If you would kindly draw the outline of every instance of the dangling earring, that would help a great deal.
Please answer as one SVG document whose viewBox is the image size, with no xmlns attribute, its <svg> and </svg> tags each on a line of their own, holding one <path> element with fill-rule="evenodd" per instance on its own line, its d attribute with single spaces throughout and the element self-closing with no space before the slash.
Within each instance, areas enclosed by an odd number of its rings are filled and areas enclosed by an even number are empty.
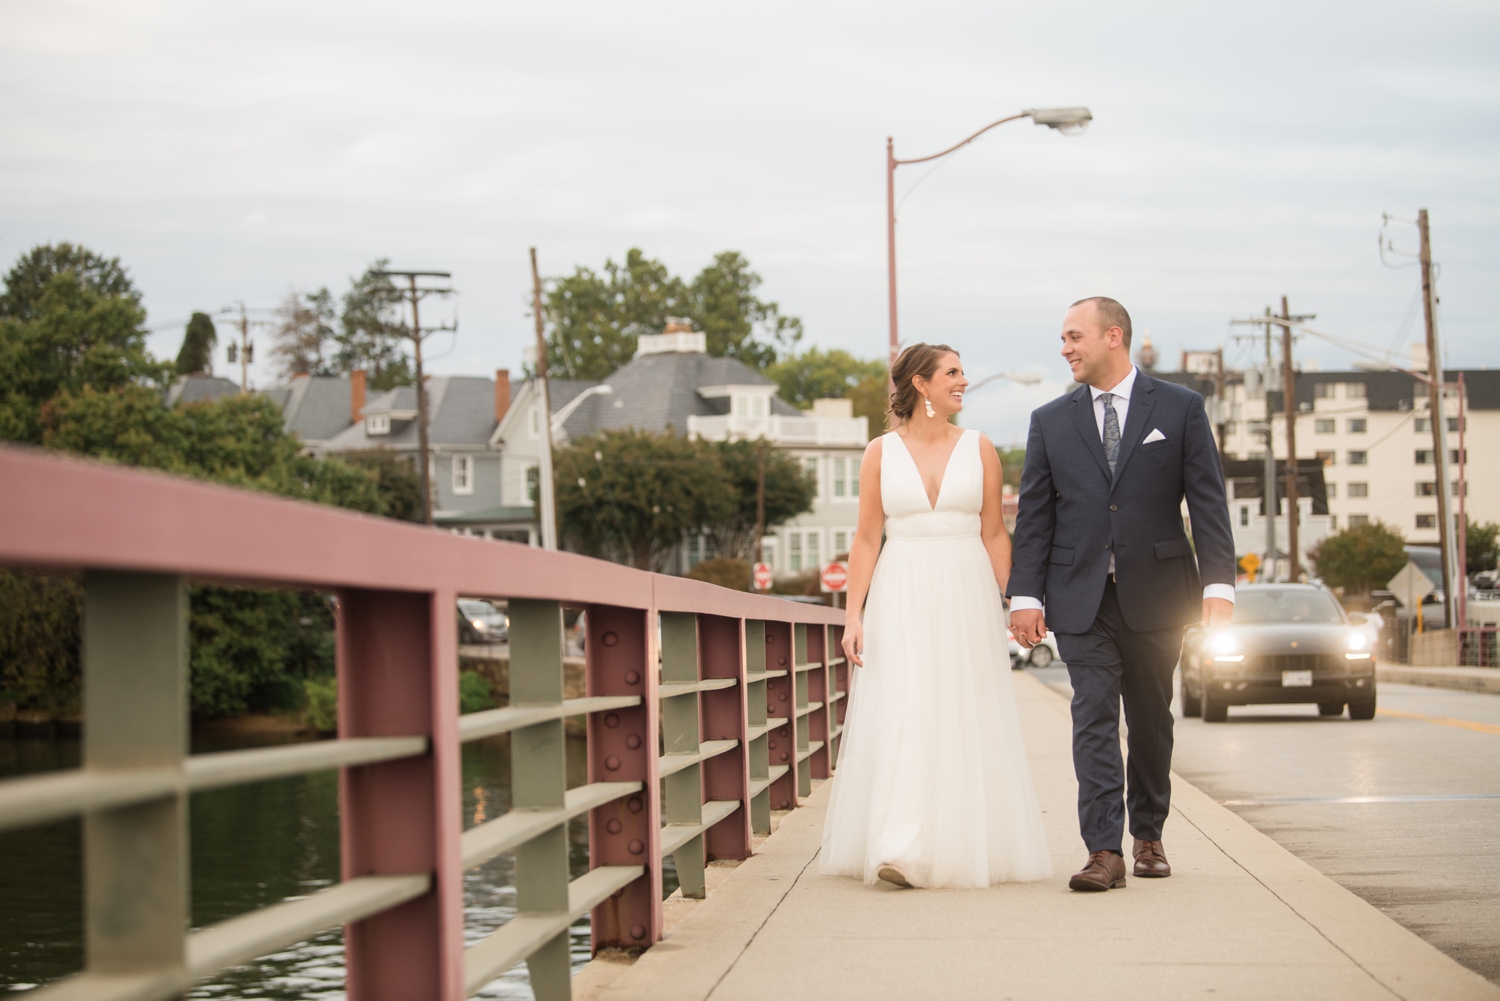
<svg viewBox="0 0 1500 1001">
<path fill-rule="evenodd" d="M 924 396 L 925 409 L 927 417 L 932 418 L 936 417 L 935 411 L 930 401 L 930 399 Z"/>
</svg>

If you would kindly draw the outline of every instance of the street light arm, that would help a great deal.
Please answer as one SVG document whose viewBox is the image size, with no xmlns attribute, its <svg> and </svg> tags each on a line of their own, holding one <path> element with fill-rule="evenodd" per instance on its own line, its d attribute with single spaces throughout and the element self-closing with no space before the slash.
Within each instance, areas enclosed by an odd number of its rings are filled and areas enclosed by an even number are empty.
<svg viewBox="0 0 1500 1001">
<path fill-rule="evenodd" d="M 561 433 L 566 422 L 584 401 L 593 395 L 610 395 L 613 391 L 610 385 L 599 385 L 590 388 L 581 393 L 553 415 L 550 422 L 553 435 Z"/>
<path fill-rule="evenodd" d="M 893 159 L 893 165 L 903 165 L 921 163 L 937 159 L 947 155 L 970 143 L 986 132 L 1001 124 L 1022 118 L 1029 117 L 1030 112 L 1023 112 L 1000 119 L 987 125 L 955 145 L 938 153 L 925 157 L 913 159 Z"/>
</svg>

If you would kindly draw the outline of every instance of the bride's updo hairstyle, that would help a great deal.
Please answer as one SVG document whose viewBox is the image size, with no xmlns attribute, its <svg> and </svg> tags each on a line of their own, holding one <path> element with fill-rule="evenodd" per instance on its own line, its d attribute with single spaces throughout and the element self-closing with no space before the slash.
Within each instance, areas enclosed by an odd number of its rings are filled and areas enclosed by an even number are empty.
<svg viewBox="0 0 1500 1001">
<path fill-rule="evenodd" d="M 888 409 L 888 426 L 893 428 L 909 421 L 920 401 L 920 395 L 911 381 L 917 376 L 929 381 L 937 370 L 940 361 L 946 353 L 959 354 L 952 348 L 943 344 L 916 343 L 905 348 L 898 357 L 892 369 L 891 376 L 894 388 L 890 395 Z"/>
</svg>

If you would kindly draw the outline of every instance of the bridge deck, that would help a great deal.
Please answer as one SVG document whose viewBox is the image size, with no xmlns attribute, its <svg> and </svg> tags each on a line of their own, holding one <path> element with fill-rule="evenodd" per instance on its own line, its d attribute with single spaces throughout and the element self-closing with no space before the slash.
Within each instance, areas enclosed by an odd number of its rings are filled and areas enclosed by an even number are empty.
<svg viewBox="0 0 1500 1001">
<path fill-rule="evenodd" d="M 829 788 L 826 783 L 761 846 L 759 853 L 738 867 L 658 944 L 628 969 L 592 964 L 575 981 L 575 998 L 603 1001 L 759 1001 L 771 995 L 816 999 L 1027 999 L 1105 996 L 1120 998 L 1497 999 L 1500 989 L 1450 959 L 1289 853 L 1180 778 L 1174 780 L 1174 813 L 1165 835 L 1175 874 L 1169 880 L 1131 880 L 1126 890 L 1087 895 L 1068 892 L 1065 880 L 1085 857 L 1077 831 L 1066 700 L 1031 677 L 1016 675 L 1024 723 L 1057 873 L 1050 881 L 973 891 L 900 890 L 818 875 L 815 864 Z"/>
</svg>

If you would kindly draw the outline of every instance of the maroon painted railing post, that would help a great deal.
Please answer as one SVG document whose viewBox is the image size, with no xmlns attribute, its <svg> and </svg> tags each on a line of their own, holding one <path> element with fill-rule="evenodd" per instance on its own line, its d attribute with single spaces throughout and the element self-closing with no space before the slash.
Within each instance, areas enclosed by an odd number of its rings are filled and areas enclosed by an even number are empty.
<svg viewBox="0 0 1500 1001">
<path fill-rule="evenodd" d="M 789 622 L 766 621 L 764 625 L 766 646 L 766 671 L 769 676 L 766 685 L 769 758 L 772 774 L 780 767 L 786 769 L 772 781 L 770 788 L 770 809 L 775 810 L 792 809 L 798 805 L 795 727 L 795 686 L 792 637 L 793 627 Z"/>
<path fill-rule="evenodd" d="M 461 809 L 458 766 L 455 595 L 447 591 L 421 593 L 351 589 L 341 592 L 338 615 L 339 737 L 426 735 L 433 743 L 427 756 L 343 769 L 340 779 L 342 879 L 389 874 L 432 873 L 433 887 L 421 897 L 345 927 L 347 990 L 350 1001 L 459 1001 L 464 997 L 462 879 L 459 845 Z"/>
<path fill-rule="evenodd" d="M 732 687 L 701 692 L 701 717 L 704 740 L 734 739 L 739 743 L 734 752 L 717 755 L 703 762 L 703 801 L 738 801 L 742 806 L 737 813 L 709 828 L 705 833 L 706 859 L 744 859 L 750 856 L 752 846 L 749 813 L 743 806 L 749 802 L 749 776 L 747 718 L 743 696 L 744 660 L 743 621 L 736 618 L 705 615 L 698 617 L 699 653 L 702 679 L 732 679 L 737 683 Z"/>
<path fill-rule="evenodd" d="M 655 612 L 592 604 L 587 608 L 586 689 L 587 696 L 641 696 L 642 705 L 591 714 L 588 718 L 588 782 L 643 782 L 643 791 L 591 810 L 589 824 L 590 868 L 612 865 L 645 865 L 646 877 L 635 881 L 592 910 L 591 930 L 594 953 L 606 947 L 641 949 L 660 940 L 662 925 L 661 815 L 657 750 L 659 723 L 657 693 Z"/>
</svg>

